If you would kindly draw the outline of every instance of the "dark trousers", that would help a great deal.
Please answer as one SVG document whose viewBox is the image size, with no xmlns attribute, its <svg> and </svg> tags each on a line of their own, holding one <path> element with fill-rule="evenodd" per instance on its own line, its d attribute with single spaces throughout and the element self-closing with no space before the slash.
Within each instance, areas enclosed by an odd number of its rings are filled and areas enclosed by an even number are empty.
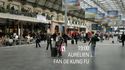
<svg viewBox="0 0 125 70">
<path fill-rule="evenodd" d="M 78 41 L 78 40 L 79 39 L 75 39 L 76 45 Z"/>
<path fill-rule="evenodd" d="M 62 56 L 62 52 L 60 51 L 58 51 L 59 57 Z"/>
<path fill-rule="evenodd" d="M 66 45 L 67 48 L 67 40 L 64 40 L 64 41 Z"/>
<path fill-rule="evenodd" d="M 47 46 L 46 49 L 47 51 L 50 45 L 50 50 L 52 50 L 52 43 L 51 42 L 47 42 Z"/>
<path fill-rule="evenodd" d="M 38 46 L 41 47 L 40 44 L 40 42 L 36 42 L 36 49 Z"/>
<path fill-rule="evenodd" d="M 122 41 L 122 46 L 124 46 L 124 41 Z"/>
<path fill-rule="evenodd" d="M 61 46 L 59 46 L 57 52 L 57 54 L 59 57 L 62 56 Z"/>
</svg>

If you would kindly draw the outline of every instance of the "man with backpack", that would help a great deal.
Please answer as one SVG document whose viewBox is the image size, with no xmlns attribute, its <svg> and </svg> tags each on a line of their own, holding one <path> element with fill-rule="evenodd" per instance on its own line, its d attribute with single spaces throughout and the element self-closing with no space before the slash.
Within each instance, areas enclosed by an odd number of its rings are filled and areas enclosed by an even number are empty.
<svg viewBox="0 0 125 70">
<path fill-rule="evenodd" d="M 62 36 L 64 40 L 64 42 L 66 45 L 67 48 L 67 41 L 69 37 L 68 36 L 66 33 L 63 33 Z"/>
<path fill-rule="evenodd" d="M 95 52 L 96 42 L 100 40 L 99 39 L 96 33 L 95 36 L 93 31 L 92 34 L 93 35 L 89 43 L 89 44 L 91 47 L 90 46 L 91 50 L 92 56 L 95 56 Z"/>
</svg>

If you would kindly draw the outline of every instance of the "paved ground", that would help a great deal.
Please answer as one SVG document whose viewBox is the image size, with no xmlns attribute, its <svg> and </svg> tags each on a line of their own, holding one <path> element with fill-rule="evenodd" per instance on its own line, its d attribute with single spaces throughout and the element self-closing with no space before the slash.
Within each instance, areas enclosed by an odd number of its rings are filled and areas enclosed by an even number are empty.
<svg viewBox="0 0 125 70">
<path fill-rule="evenodd" d="M 30 45 L 17 46 L 13 47 L 0 47 L 0 70 L 125 70 L 125 47 L 121 47 L 121 46 L 122 45 L 117 42 L 114 44 L 111 43 L 111 39 L 110 41 L 107 40 L 101 43 L 102 42 L 99 42 L 97 43 L 96 52 L 96 56 L 94 57 L 74 57 L 68 56 L 70 52 L 71 53 L 90 53 L 89 51 L 85 51 L 85 48 L 83 51 L 79 51 L 83 49 L 83 48 L 78 49 L 78 46 L 83 46 L 83 47 L 87 46 L 87 44 L 83 44 L 81 41 L 78 45 L 74 45 L 68 44 L 68 47 L 66 48 L 66 52 L 64 52 L 62 58 L 54 57 L 50 57 L 50 53 L 49 49 L 48 51 L 45 50 L 46 44 L 44 43 L 42 43 L 42 48 L 35 48 L 35 46 L 34 44 Z"/>
</svg>

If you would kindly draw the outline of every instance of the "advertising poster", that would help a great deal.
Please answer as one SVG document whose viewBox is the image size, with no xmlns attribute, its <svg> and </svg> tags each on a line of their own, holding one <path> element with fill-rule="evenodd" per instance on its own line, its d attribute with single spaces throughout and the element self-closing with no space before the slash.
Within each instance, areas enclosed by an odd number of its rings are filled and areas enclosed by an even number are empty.
<svg viewBox="0 0 125 70">
<path fill-rule="evenodd" d="M 109 10 L 111 11 L 107 11 L 108 16 L 106 17 L 113 19 L 117 18 L 118 16 L 118 11 L 116 10 Z"/>
<path fill-rule="evenodd" d="M 107 18 L 109 18 L 111 20 L 108 25 L 111 26 L 113 26 L 117 24 L 117 20 L 119 16 L 119 14 L 117 10 L 109 10 L 108 12 L 107 10 L 107 15 L 108 13 Z"/>
<path fill-rule="evenodd" d="M 80 7 L 80 1 L 78 0 L 63 0 L 62 3 L 64 4 L 63 7 L 67 7 L 68 10 L 78 10 Z"/>
<path fill-rule="evenodd" d="M 104 13 L 98 13 L 96 16 L 96 20 L 100 20 L 104 19 L 105 15 Z"/>
<path fill-rule="evenodd" d="M 94 19 L 96 17 L 98 9 L 93 7 L 94 8 L 86 8 L 85 11 L 85 18 Z"/>
<path fill-rule="evenodd" d="M 92 30 L 98 30 L 98 24 L 92 24 Z"/>
</svg>

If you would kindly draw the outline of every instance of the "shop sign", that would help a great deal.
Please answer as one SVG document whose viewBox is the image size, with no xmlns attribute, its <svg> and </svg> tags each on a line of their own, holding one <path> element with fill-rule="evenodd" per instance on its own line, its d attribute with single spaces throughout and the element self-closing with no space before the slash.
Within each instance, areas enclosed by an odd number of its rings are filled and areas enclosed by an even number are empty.
<svg viewBox="0 0 125 70">
<path fill-rule="evenodd" d="M 38 21 L 42 21 L 47 22 L 47 21 L 46 17 L 41 15 L 37 15 L 37 19 Z"/>
</svg>

